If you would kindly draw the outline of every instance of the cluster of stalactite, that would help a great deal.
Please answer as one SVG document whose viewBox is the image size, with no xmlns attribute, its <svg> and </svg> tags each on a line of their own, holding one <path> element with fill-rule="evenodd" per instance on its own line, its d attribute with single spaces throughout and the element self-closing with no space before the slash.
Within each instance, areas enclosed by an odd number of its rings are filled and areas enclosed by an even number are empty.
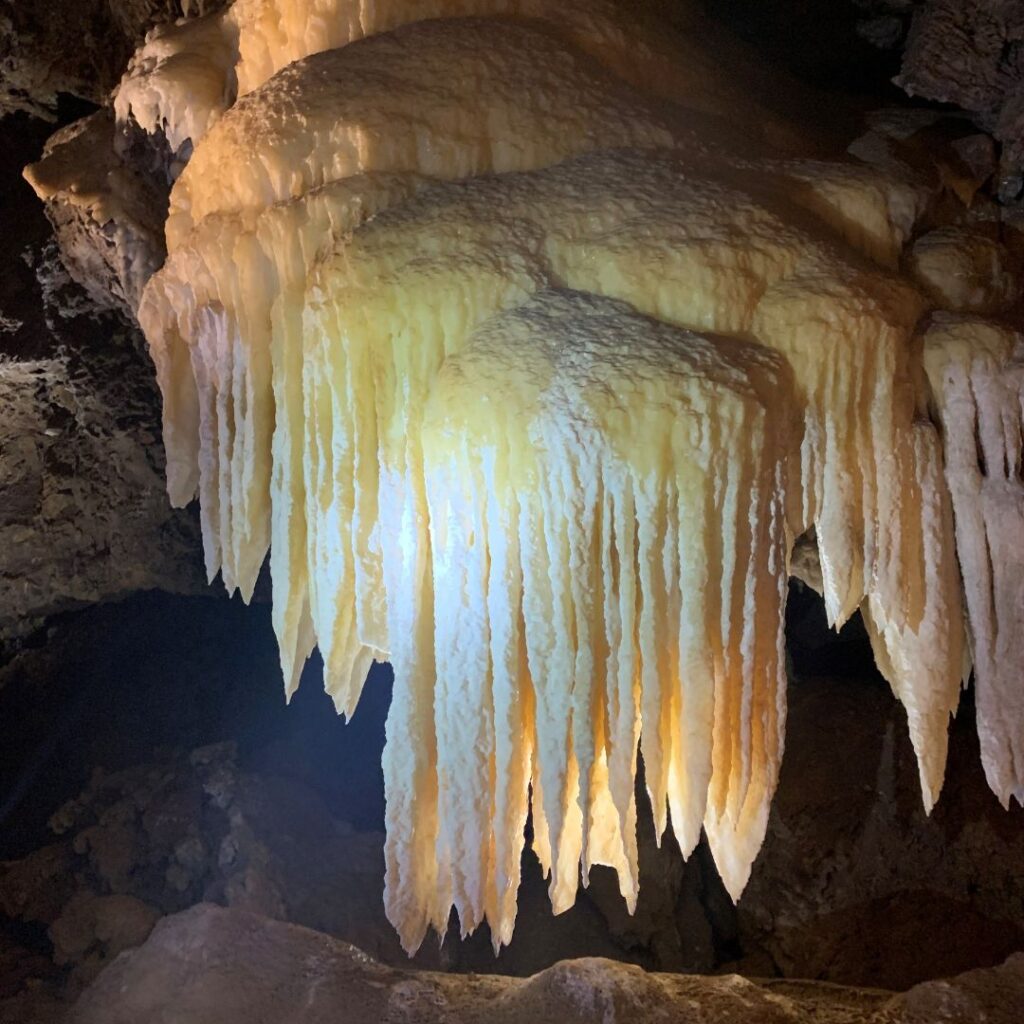
<svg viewBox="0 0 1024 1024">
<path fill-rule="evenodd" d="M 635 782 L 640 752 L 658 836 L 670 825 L 685 856 L 705 832 L 727 889 L 738 899 L 764 836 L 783 749 L 785 718 L 784 610 L 793 539 L 814 529 L 827 615 L 836 627 L 861 610 L 881 669 L 906 709 L 927 809 L 943 786 L 948 721 L 974 660 L 984 767 L 999 798 L 1024 797 L 1023 592 L 1022 378 L 1016 334 L 971 314 L 936 314 L 920 329 L 930 301 L 895 269 L 928 204 L 928 188 L 891 170 L 794 154 L 795 128 L 744 99 L 697 36 L 662 34 L 624 6 L 535 0 L 391 0 L 239 0 L 224 13 L 154 35 L 136 56 L 115 102 L 120 118 L 165 136 L 184 167 L 171 192 L 167 263 L 149 282 L 138 310 L 162 387 L 170 496 L 179 505 L 199 496 L 208 572 L 248 599 L 269 549 L 275 626 L 289 695 L 315 644 L 339 712 L 353 713 L 371 661 L 390 660 L 396 676 L 385 751 L 388 914 L 411 951 L 456 908 L 464 933 L 487 921 L 496 948 L 511 940 L 527 813 L 556 912 L 571 905 L 592 864 L 612 865 L 630 908 L 638 895 Z M 919 251 L 932 291 L 944 282 L 936 247 Z"/>
</svg>

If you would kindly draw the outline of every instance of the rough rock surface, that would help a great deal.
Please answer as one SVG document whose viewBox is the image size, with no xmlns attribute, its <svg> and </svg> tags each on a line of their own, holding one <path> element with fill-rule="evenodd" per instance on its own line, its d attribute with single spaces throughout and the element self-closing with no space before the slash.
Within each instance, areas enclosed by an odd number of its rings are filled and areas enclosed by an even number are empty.
<svg viewBox="0 0 1024 1024">
<path fill-rule="evenodd" d="M 78 980 L 87 980 L 109 957 L 144 938 L 155 919 L 205 898 L 309 925 L 357 942 L 378 956 L 396 960 L 402 955 L 381 910 L 382 838 L 376 833 L 357 833 L 337 819 L 310 789 L 285 779 L 244 774 L 236 765 L 234 745 L 226 744 L 183 755 L 168 754 L 155 762 L 112 774 L 97 772 L 86 792 L 60 809 L 51 823 L 56 832 L 69 834 L 66 842 L 52 844 L 22 860 L 0 866 L 0 910 L 10 918 L 47 925 L 58 964 L 73 964 Z"/>
<path fill-rule="evenodd" d="M 910 95 L 952 104 L 973 113 L 981 126 L 990 131 L 1005 145 L 998 189 L 1004 199 L 1016 199 L 1024 189 L 1024 6 L 1015 0 L 925 0 L 916 6 L 905 46 L 902 69 L 897 81 Z"/>
<path fill-rule="evenodd" d="M 192 1024 L 245 1024 L 300 1019 L 306 1024 L 344 1020 L 350 1024 L 456 1024 L 513 1024 L 557 1021 L 561 1024 L 636 1024 L 689 1020 L 720 1024 L 922 1024 L 1017 1023 L 1024 992 L 1024 956 L 1014 957 L 1001 967 L 922 986 L 894 999 L 878 991 L 803 983 L 760 983 L 732 975 L 717 977 L 647 974 L 640 968 L 595 958 L 562 962 L 526 980 L 484 975 L 457 976 L 389 969 L 353 947 L 322 934 L 241 911 L 200 905 L 162 921 L 142 947 L 118 958 L 82 996 L 69 1015 L 69 1024 L 135 1024 L 139 1021 L 188 1022 Z"/>
<path fill-rule="evenodd" d="M 190 513 L 170 510 L 166 496 L 157 394 L 151 362 L 141 351 L 137 334 L 118 319 L 99 316 L 88 296 L 70 281 L 48 236 L 47 222 L 20 176 L 21 167 L 44 137 L 46 126 L 21 116 L 4 122 L 12 130 L 0 160 L 0 218 L 6 232 L 0 270 L 0 638 L 27 633 L 46 615 L 150 586 L 188 592 L 203 586 L 197 527 Z"/>
<path fill-rule="evenodd" d="M 162 174 L 145 174 L 131 161 L 125 162 L 115 150 L 115 126 L 112 109 L 104 108 L 61 129 L 47 140 L 41 159 L 27 169 L 26 176 L 44 199 L 46 212 L 52 225 L 64 265 L 74 280 L 85 289 L 96 308 L 121 312 L 132 324 L 145 281 L 160 267 L 166 255 L 163 237 L 163 221 L 167 207 L 167 187 Z"/>
<path fill-rule="evenodd" d="M 902 710 L 870 676 L 850 679 L 806 678 L 789 685 L 789 742 L 766 841 L 736 915 L 738 944 L 746 956 L 738 968 L 744 972 L 770 973 L 892 988 L 998 961 L 1024 946 L 1024 811 L 1016 805 L 1004 812 L 986 785 L 978 766 L 971 705 L 965 705 L 951 726 L 950 760 L 945 790 L 930 817 L 923 814 Z"/>
<path fill-rule="evenodd" d="M 1004 813 L 984 785 L 968 713 L 954 725 L 951 765 L 958 787 L 945 794 L 930 819 L 921 811 L 915 764 L 899 708 L 878 681 L 861 675 L 848 680 L 819 678 L 791 685 L 791 744 L 767 840 L 741 904 L 731 905 L 704 846 L 684 865 L 670 843 L 657 850 L 648 813 L 641 816 L 640 840 L 643 887 L 636 915 L 628 916 L 612 871 L 597 869 L 571 912 L 552 918 L 543 880 L 532 854 L 525 857 L 519 924 L 513 944 L 494 960 L 486 930 L 462 943 L 454 920 L 443 947 L 427 943 L 413 964 L 430 969 L 529 975 L 563 958 L 599 955 L 661 971 L 704 972 L 725 969 L 760 976 L 802 977 L 897 990 L 923 980 L 999 962 L 1024 946 L 1024 894 L 1019 869 L 1024 853 L 1020 809 Z M 147 924 L 148 909 L 163 916 L 205 899 L 305 925 L 354 943 L 385 964 L 409 964 L 383 914 L 383 836 L 342 821 L 330 794 L 321 795 L 311 780 L 326 781 L 323 766 L 306 773 L 290 743 L 246 761 L 229 743 L 182 754 L 167 753 L 137 767 L 96 775 L 84 792 L 53 815 L 58 840 L 0 868 L 0 914 L 19 926 L 48 930 L 53 954 L 82 984 Z M 342 769 L 348 786 L 369 792 L 368 803 L 381 800 L 376 750 Z M 343 745 L 380 728 L 370 717 L 344 728 L 320 705 L 318 711 L 337 728 L 330 742 Z M 253 666 L 253 675 L 273 680 L 271 644 L 264 668 Z M 258 696 L 232 691 L 229 703 L 250 705 Z M 271 714 L 260 697 L 257 716 Z"/>
<path fill-rule="evenodd" d="M 61 354 L 49 359 L 0 361 L 0 636 L 26 632 L 40 616 L 143 588 L 195 589 L 202 581 L 192 556 L 194 537 L 189 517 L 169 510 L 164 492 L 150 386 L 125 333 L 102 358 L 86 367 Z"/>
<path fill-rule="evenodd" d="M 56 812 L 50 826 L 63 838 L 20 860 L 0 864 L 0 914 L 16 922 L 47 927 L 57 964 L 72 967 L 72 987 L 80 986 L 121 949 L 142 940 L 155 919 L 204 899 L 302 924 L 350 941 L 387 964 L 409 963 L 383 911 L 383 834 L 356 830 L 333 815 L 329 806 L 307 785 L 293 778 L 243 769 L 233 744 L 225 743 L 182 754 L 168 752 L 156 761 L 114 773 L 97 772 L 86 791 Z M 558 918 L 551 917 L 543 880 L 533 862 L 522 896 L 525 930 L 497 964 L 485 935 L 460 944 L 456 925 L 442 948 L 428 943 L 413 961 L 420 967 L 454 970 L 497 969 L 510 974 L 529 974 L 565 956 L 597 954 L 652 963 L 647 947 L 663 949 L 666 962 L 693 970 L 713 967 L 709 928 L 695 901 L 690 909 L 706 945 L 703 957 L 694 957 L 688 946 L 671 934 L 672 918 L 661 920 L 653 903 L 645 903 L 636 919 L 626 917 L 612 879 L 603 879 L 597 894 Z M 683 893 L 681 862 L 652 848 L 645 851 L 645 865 L 662 884 L 661 895 L 677 900 Z M 598 907 L 609 909 L 615 923 L 610 928 Z"/>
<path fill-rule="evenodd" d="M 0 0 L 0 116 L 17 110 L 37 116 L 53 115 L 59 92 L 100 103 L 118 81 L 132 51 L 152 25 L 187 15 L 197 15 L 224 6 L 223 0 L 77 0 L 73 3 L 55 3 L 44 0 Z"/>
</svg>

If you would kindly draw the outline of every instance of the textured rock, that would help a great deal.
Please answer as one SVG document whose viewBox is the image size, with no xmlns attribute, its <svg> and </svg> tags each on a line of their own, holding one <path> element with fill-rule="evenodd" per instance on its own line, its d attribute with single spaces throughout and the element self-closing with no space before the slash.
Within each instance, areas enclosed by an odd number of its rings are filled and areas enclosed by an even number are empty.
<svg viewBox="0 0 1024 1024">
<path fill-rule="evenodd" d="M 551 917 L 543 879 L 532 855 L 525 857 L 519 928 L 511 945 L 495 960 L 486 930 L 463 942 L 454 922 L 442 947 L 427 943 L 413 963 L 420 968 L 528 975 L 567 957 L 599 955 L 657 970 L 705 972 L 724 968 L 761 976 L 805 977 L 898 990 L 919 981 L 997 962 L 1024 945 L 1024 896 L 1019 869 L 1024 853 L 1021 811 L 1003 812 L 985 786 L 967 713 L 954 726 L 951 767 L 957 786 L 945 794 L 930 818 L 920 809 L 914 760 L 899 709 L 880 681 L 858 676 L 847 680 L 813 679 L 791 685 L 791 742 L 767 841 L 742 901 L 732 906 L 703 844 L 686 865 L 668 842 L 657 850 L 648 810 L 640 815 L 640 867 L 643 883 L 635 916 L 627 915 L 613 871 L 597 868 L 572 911 Z M 256 771 L 243 765 L 229 744 L 185 754 L 168 754 L 132 769 L 97 774 L 87 790 L 53 816 L 61 840 L 0 868 L 0 913 L 49 930 L 54 939 L 98 899 L 129 896 L 167 915 L 206 899 L 314 928 L 358 945 L 385 964 L 408 965 L 382 910 L 383 862 L 381 833 L 355 831 L 309 786 L 269 765 Z M 105 951 L 97 929 L 88 924 L 85 946 L 61 957 L 92 970 Z M 376 770 L 353 764 L 347 779 L 380 800 Z M 378 726 L 366 717 L 342 729 L 335 742 L 346 743 L 353 729 L 374 731 Z M 295 751 L 281 749 L 276 763 L 297 767 Z M 258 671 L 270 678 L 273 653 Z M 366 764 L 374 764 L 379 749 L 365 751 Z"/>
<path fill-rule="evenodd" d="M 189 518 L 168 508 L 161 480 L 160 448 L 155 442 L 153 395 L 145 367 L 123 333 L 120 342 L 86 367 L 62 357 L 0 364 L 0 635 L 24 632 L 37 617 L 142 588 L 196 589 L 201 581 L 191 556 L 194 535 Z"/>
<path fill-rule="evenodd" d="M 115 127 L 111 108 L 105 108 L 58 131 L 47 141 L 41 160 L 27 168 L 26 177 L 45 202 L 46 213 L 53 226 L 62 261 L 74 280 L 84 288 L 97 308 L 123 312 L 131 323 L 144 284 L 165 258 L 162 223 L 167 207 L 166 189 L 159 175 L 145 175 L 115 152 Z"/>
<path fill-rule="evenodd" d="M 168 754 L 149 763 L 114 773 L 97 772 L 86 791 L 56 812 L 50 825 L 66 838 L 17 861 L 0 864 L 0 912 L 17 921 L 48 926 L 57 962 L 74 966 L 76 978 L 88 978 L 99 965 L 152 922 L 150 915 L 172 913 L 204 899 L 309 926 L 355 943 L 384 962 L 405 965 L 408 961 L 383 913 L 383 836 L 377 832 L 358 832 L 340 820 L 312 789 L 294 779 L 242 769 L 232 744 L 221 744 L 185 754 Z M 627 918 L 611 874 L 595 872 L 595 898 L 552 920 L 537 862 L 529 858 L 523 896 L 524 930 L 496 962 L 485 934 L 460 944 L 456 924 L 443 947 L 428 943 L 415 958 L 416 966 L 459 970 L 496 969 L 509 974 L 529 974 L 566 956 L 596 954 L 692 969 L 713 967 L 710 928 L 693 896 L 699 879 L 666 850 L 656 852 L 647 822 L 643 866 L 651 870 L 652 887 L 635 919 Z M 688 898 L 689 917 L 704 945 L 696 949 L 670 909 Z M 659 898 L 671 904 L 659 909 Z"/>
<path fill-rule="evenodd" d="M 922 289 L 940 309 L 997 314 L 1005 311 L 1016 302 L 1020 294 L 1019 269 L 1006 247 L 996 238 L 960 227 L 948 227 L 934 230 L 919 237 L 909 251 L 908 269 Z"/>
<path fill-rule="evenodd" d="M 767 839 L 743 898 L 736 909 L 739 943 L 748 958 L 739 967 L 801 977 L 893 988 L 995 962 L 1024 947 L 1024 884 L 1018 867 L 1024 858 L 1024 811 L 1017 807 L 1004 812 L 986 786 L 979 767 L 970 706 L 951 725 L 950 785 L 929 817 L 924 814 L 915 791 L 914 769 L 902 714 L 880 683 L 869 678 L 807 679 L 790 685 L 789 743 Z"/>
<path fill-rule="evenodd" d="M 0 272 L 0 638 L 27 633 L 46 615 L 143 588 L 160 587 L 178 591 L 198 590 L 203 584 L 198 558 L 198 533 L 191 515 L 169 509 L 164 486 L 163 452 L 159 439 L 159 401 L 148 356 L 141 352 L 135 332 L 118 319 L 98 317 L 90 297 L 71 282 L 47 237 L 47 225 L 20 174 L 25 159 L 43 136 L 39 123 L 23 118 L 6 122 L 13 129 L 0 161 L 0 214 L 6 234 Z"/>
<path fill-rule="evenodd" d="M 910 95 L 956 105 L 970 112 L 1005 145 L 1000 173 L 999 190 L 1003 198 L 1015 199 L 1024 187 L 1024 51 L 1024 7 L 1015 0 L 926 0 L 916 7 L 906 43 L 901 73 L 897 81 Z"/>
<path fill-rule="evenodd" d="M 124 950 L 136 947 L 146 939 L 160 915 L 154 908 L 131 896 L 111 895 L 99 897 L 84 892 L 75 896 L 65 907 L 50 929 L 55 951 L 55 961 L 58 965 L 75 964 L 73 982 L 76 986 L 92 979 L 111 960 Z"/>
<path fill-rule="evenodd" d="M 526 980 L 484 975 L 456 976 L 388 969 L 354 947 L 301 927 L 279 923 L 242 911 L 200 905 L 162 921 L 142 947 L 117 959 L 81 997 L 69 1016 L 69 1024 L 125 1024 L 158 1020 L 171 1024 L 244 1024 L 299 1019 L 308 1024 L 345 1021 L 349 1024 L 457 1024 L 515 1024 L 557 1021 L 561 1024 L 640 1024 L 688 1020 L 717 1024 L 955 1024 L 984 1020 L 991 1024 L 1016 1024 L 1024 990 L 1024 956 L 1013 958 L 1002 967 L 925 985 L 892 1000 L 877 991 L 802 983 L 760 983 L 732 975 L 717 977 L 647 974 L 639 968 L 596 958 L 562 962 Z"/>
<path fill-rule="evenodd" d="M 968 972 L 948 980 L 938 980 L 917 985 L 905 994 L 894 999 L 890 1005 L 896 1016 L 914 1024 L 935 1024 L 982 1021 L 994 1024 L 1019 1020 L 1024 1001 L 1024 954 L 1015 954 L 998 967 Z"/>
<path fill-rule="evenodd" d="M 52 115 L 60 92 L 101 103 L 116 83 L 135 45 L 140 42 L 150 26 L 186 15 L 200 14 L 223 6 L 223 0 L 78 0 L 74 3 L 50 3 L 45 0 L 0 0 L 0 116 L 18 110 L 38 116 Z"/>
</svg>

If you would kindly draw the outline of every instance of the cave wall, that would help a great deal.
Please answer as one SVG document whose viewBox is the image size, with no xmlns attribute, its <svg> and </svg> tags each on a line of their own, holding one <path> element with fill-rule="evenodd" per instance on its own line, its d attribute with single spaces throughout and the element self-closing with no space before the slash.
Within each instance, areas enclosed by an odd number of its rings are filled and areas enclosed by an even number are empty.
<svg viewBox="0 0 1024 1024">
<path fill-rule="evenodd" d="M 120 78 L 129 57 L 151 27 L 184 16 L 195 16 L 224 6 L 223 0 L 84 0 L 71 4 L 50 4 L 4 0 L 0 5 L 0 117 L 16 111 L 51 120 L 58 116 L 59 98 L 63 95 L 102 104 Z"/>
<path fill-rule="evenodd" d="M 121 949 L 140 941 L 154 921 L 205 899 L 311 927 L 351 942 L 397 968 L 409 963 L 383 913 L 383 780 L 379 766 L 392 679 L 386 667 L 375 669 L 351 724 L 340 722 L 320 686 L 320 665 L 312 661 L 290 706 L 283 705 L 267 604 L 246 608 L 236 600 L 151 594 L 53 619 L 44 642 L 25 648 L 0 671 L 0 716 L 23 724 L 0 760 L 0 791 L 6 795 L 0 822 L 0 930 L 21 929 L 18 940 L 81 988 Z M 905 714 L 871 665 L 865 638 L 855 631 L 824 645 L 823 611 L 805 595 L 788 625 L 798 667 L 790 680 L 790 740 L 767 838 L 743 900 L 732 906 L 704 842 L 686 864 L 671 841 L 656 847 L 646 796 L 641 796 L 641 892 L 636 915 L 626 915 L 612 870 L 597 868 L 572 910 L 552 918 L 538 863 L 526 852 L 519 921 L 513 942 L 495 959 L 485 930 L 462 942 L 454 919 L 443 946 L 426 943 L 412 963 L 419 968 L 529 975 L 567 957 L 605 956 L 661 971 L 742 973 L 894 988 L 998 962 L 1024 945 L 1024 811 L 1004 812 L 984 783 L 969 702 L 953 724 L 949 784 L 931 817 L 923 814 Z"/>
<path fill-rule="evenodd" d="M 100 308 L 70 277 L 63 264 L 51 228 L 21 174 L 25 161 L 34 158 L 54 126 L 19 112 L 0 121 L 4 144 L 0 153 L 0 219 L 5 235 L 0 257 L 0 602 L 0 641 L 28 634 L 50 614 L 153 587 L 193 593 L 203 586 L 198 530 L 193 513 L 170 509 L 166 497 L 158 395 L 150 362 L 135 326 Z M 63 116 L 68 119 L 81 112 L 81 107 L 67 101 Z"/>
</svg>

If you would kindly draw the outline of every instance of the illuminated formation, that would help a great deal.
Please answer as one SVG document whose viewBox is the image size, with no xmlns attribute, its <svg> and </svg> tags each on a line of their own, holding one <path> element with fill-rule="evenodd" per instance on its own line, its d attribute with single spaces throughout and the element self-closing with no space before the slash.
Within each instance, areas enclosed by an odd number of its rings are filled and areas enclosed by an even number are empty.
<svg viewBox="0 0 1024 1024">
<path fill-rule="evenodd" d="M 532 783 L 535 850 L 552 877 L 551 898 L 556 912 L 574 903 L 581 860 L 584 880 L 592 863 L 612 864 L 631 910 L 638 892 L 634 789 L 638 738 L 642 740 L 648 782 L 663 830 L 666 803 L 683 852 L 694 849 L 704 823 L 727 886 L 738 897 L 762 840 L 782 750 L 785 678 L 780 623 L 787 582 L 787 483 L 796 448 L 789 377 L 783 360 L 758 345 L 695 335 L 638 314 L 630 305 L 581 292 L 543 290 L 527 301 L 484 321 L 439 371 L 425 413 L 422 441 L 432 560 L 436 681 L 433 707 L 438 779 L 438 911 L 454 901 L 464 928 L 489 918 L 496 943 L 511 939 L 528 789 Z M 427 901 L 418 893 L 396 909 L 403 924 Z"/>
<path fill-rule="evenodd" d="M 133 61 L 114 104 L 122 121 L 165 136 L 181 172 L 171 192 L 166 264 L 149 282 L 138 311 L 163 389 L 169 492 L 177 505 L 199 495 L 208 572 L 248 599 L 269 548 L 281 664 L 290 695 L 315 644 L 338 711 L 352 714 L 372 660 L 391 660 L 396 676 L 385 747 L 387 911 L 410 952 L 456 908 L 464 933 L 487 921 L 495 948 L 511 940 L 527 812 L 556 913 L 571 905 L 592 864 L 612 865 L 631 910 L 638 891 L 635 785 L 639 748 L 658 835 L 670 824 L 685 856 L 705 831 L 727 889 L 738 900 L 763 839 L 782 754 L 785 720 L 784 609 L 793 540 L 813 528 L 828 619 L 837 627 L 861 609 L 881 669 L 906 709 L 927 810 L 943 786 L 948 722 L 974 657 L 984 769 L 1001 800 L 1024 799 L 1023 556 L 1020 346 L 1014 334 L 961 311 L 1007 300 L 1014 287 L 992 244 L 948 232 L 920 240 L 908 264 L 931 299 L 960 309 L 922 322 L 930 302 L 895 271 L 930 199 L 923 184 L 862 165 L 797 156 L 799 132 L 741 97 L 697 37 L 661 32 L 614 4 L 516 0 L 358 3 L 353 0 L 239 0 L 225 13 L 153 35 Z M 965 290 L 955 269 L 969 264 L 984 281 Z"/>
</svg>

